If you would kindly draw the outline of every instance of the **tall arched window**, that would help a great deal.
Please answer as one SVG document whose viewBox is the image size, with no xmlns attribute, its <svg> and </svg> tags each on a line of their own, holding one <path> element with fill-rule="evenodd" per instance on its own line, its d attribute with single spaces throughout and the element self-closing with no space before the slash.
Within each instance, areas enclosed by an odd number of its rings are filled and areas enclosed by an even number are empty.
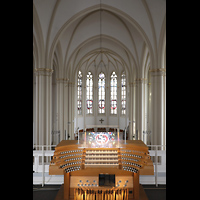
<svg viewBox="0 0 200 200">
<path fill-rule="evenodd" d="M 82 72 L 80 71 L 78 72 L 78 76 L 77 91 L 77 105 L 78 115 L 81 115 L 82 113 Z"/>
<path fill-rule="evenodd" d="M 89 72 L 87 73 L 86 86 L 86 103 L 87 109 L 86 114 L 92 114 L 93 112 L 93 76 L 91 72 Z"/>
<path fill-rule="evenodd" d="M 124 71 L 121 76 L 121 114 L 124 115 L 126 114 L 126 76 L 125 71 Z"/>
<path fill-rule="evenodd" d="M 101 114 L 105 113 L 105 74 L 102 72 L 101 72 L 98 77 L 98 112 Z"/>
<path fill-rule="evenodd" d="M 111 114 L 117 114 L 117 76 L 115 72 L 114 71 L 111 75 L 110 93 L 111 107 Z"/>
</svg>

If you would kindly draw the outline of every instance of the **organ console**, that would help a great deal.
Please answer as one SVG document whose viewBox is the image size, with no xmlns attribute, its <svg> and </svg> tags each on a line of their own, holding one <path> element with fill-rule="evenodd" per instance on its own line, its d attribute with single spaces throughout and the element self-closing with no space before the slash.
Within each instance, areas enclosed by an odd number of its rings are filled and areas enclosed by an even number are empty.
<svg viewBox="0 0 200 200">
<path fill-rule="evenodd" d="M 154 173 L 153 162 L 151 161 L 147 146 L 140 140 L 128 140 L 125 142 L 121 141 L 111 146 L 99 145 L 99 140 L 96 147 L 83 142 L 77 143 L 77 140 L 63 140 L 55 147 L 55 151 L 49 167 L 49 175 L 64 175 L 64 183 L 61 187 L 55 199 L 56 200 L 148 200 L 148 199 L 142 187 L 139 183 L 139 175 L 153 175 Z"/>
</svg>

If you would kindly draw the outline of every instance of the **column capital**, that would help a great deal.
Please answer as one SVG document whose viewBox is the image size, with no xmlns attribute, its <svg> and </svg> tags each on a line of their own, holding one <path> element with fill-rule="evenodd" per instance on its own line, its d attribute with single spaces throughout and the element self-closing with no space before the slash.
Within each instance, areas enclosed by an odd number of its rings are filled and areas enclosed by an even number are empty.
<svg viewBox="0 0 200 200">
<path fill-rule="evenodd" d="M 75 86 L 75 82 L 68 82 L 68 86 L 74 87 Z"/>
<path fill-rule="evenodd" d="M 38 75 L 47 76 L 51 76 L 54 70 L 53 69 L 45 68 L 35 68 L 34 71 L 36 74 L 36 75 L 40 76 Z"/>
<path fill-rule="evenodd" d="M 151 69 L 148 71 L 153 72 L 166 71 L 166 68 L 158 68 L 154 69 Z"/>
<path fill-rule="evenodd" d="M 133 87 L 134 86 L 134 82 L 129 82 L 129 87 Z"/>
<path fill-rule="evenodd" d="M 56 82 L 59 83 L 64 83 L 65 79 L 63 78 L 56 78 Z"/>
<path fill-rule="evenodd" d="M 153 76 L 166 76 L 166 68 L 158 68 L 154 69 L 151 69 L 148 71 L 152 73 L 150 74 Z"/>
<path fill-rule="evenodd" d="M 136 87 L 137 86 L 137 82 L 135 81 L 133 82 L 129 82 L 129 87 Z"/>
<path fill-rule="evenodd" d="M 59 83 L 69 84 L 68 83 L 69 79 L 67 78 L 56 78 L 56 82 Z"/>
<path fill-rule="evenodd" d="M 147 78 L 136 78 L 134 84 L 143 84 L 147 83 Z"/>
</svg>

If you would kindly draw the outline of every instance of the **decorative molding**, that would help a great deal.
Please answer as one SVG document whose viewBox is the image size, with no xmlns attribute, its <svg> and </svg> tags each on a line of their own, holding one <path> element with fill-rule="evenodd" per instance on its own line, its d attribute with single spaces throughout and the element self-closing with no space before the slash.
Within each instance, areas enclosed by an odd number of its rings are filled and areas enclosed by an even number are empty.
<svg viewBox="0 0 200 200">
<path fill-rule="evenodd" d="M 134 83 L 133 82 L 129 82 L 129 86 L 132 87 Z"/>
<path fill-rule="evenodd" d="M 35 68 L 34 70 L 35 72 L 42 71 L 53 72 L 54 70 L 53 69 L 45 68 Z"/>
<path fill-rule="evenodd" d="M 166 68 L 158 68 L 156 69 L 150 69 L 149 72 L 166 72 Z"/>
<path fill-rule="evenodd" d="M 129 87 L 136 87 L 137 86 L 137 82 L 129 82 Z"/>
<path fill-rule="evenodd" d="M 66 86 L 73 87 L 75 86 L 75 82 L 68 82 L 67 81 Z M 66 79 L 65 78 L 65 80 L 66 80 Z"/>
<path fill-rule="evenodd" d="M 142 84 L 140 83 L 144 84 L 147 83 L 147 78 L 138 78 L 136 79 L 135 79 L 134 83 L 135 85 L 138 84 Z"/>
<path fill-rule="evenodd" d="M 147 78 L 137 78 L 139 79 L 135 79 L 135 81 L 140 81 L 147 80 Z"/>
<path fill-rule="evenodd" d="M 62 83 L 65 84 L 65 88 L 67 86 L 69 86 L 71 85 L 71 81 L 70 83 L 68 78 L 56 78 L 56 82 L 58 83 Z"/>
<path fill-rule="evenodd" d="M 56 81 L 60 83 L 64 82 L 66 80 L 63 78 L 56 78 Z"/>
<path fill-rule="evenodd" d="M 42 76 L 51 76 L 54 70 L 53 69 L 45 68 L 36 68 L 35 67 L 34 72 L 36 75 L 37 76 L 41 75 Z"/>
<path fill-rule="evenodd" d="M 162 76 L 164 76 L 162 77 L 166 76 L 166 68 L 159 68 L 155 69 L 152 69 L 148 71 L 151 72 L 151 76 L 154 77 L 159 76 L 157 77 Z"/>
</svg>

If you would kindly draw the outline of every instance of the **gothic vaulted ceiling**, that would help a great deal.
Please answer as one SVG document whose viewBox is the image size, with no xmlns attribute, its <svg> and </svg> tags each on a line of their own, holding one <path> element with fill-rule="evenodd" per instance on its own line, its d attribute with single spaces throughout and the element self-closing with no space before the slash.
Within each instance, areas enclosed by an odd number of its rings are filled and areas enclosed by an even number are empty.
<svg viewBox="0 0 200 200">
<path fill-rule="evenodd" d="M 165 52 L 166 46 L 165 42 L 166 36 L 166 0 L 33 0 L 33 54 L 34 68 L 56 68 L 56 77 L 67 79 L 79 69 L 82 68 L 86 70 L 92 67 L 108 67 L 112 65 L 117 70 L 121 68 L 126 70 L 130 76 L 141 78 L 147 77 L 148 68 L 165 68 Z"/>
</svg>

